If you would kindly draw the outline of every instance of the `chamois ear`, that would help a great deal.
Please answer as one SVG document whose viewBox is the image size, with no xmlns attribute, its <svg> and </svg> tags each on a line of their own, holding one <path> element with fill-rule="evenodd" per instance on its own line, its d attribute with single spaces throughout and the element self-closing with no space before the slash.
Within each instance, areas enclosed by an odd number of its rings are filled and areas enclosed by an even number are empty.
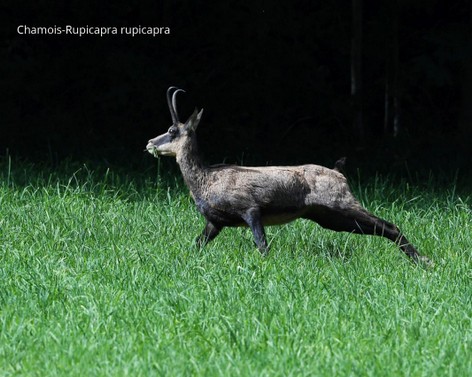
<svg viewBox="0 0 472 377">
<path fill-rule="evenodd" d="M 189 130 L 196 131 L 197 128 L 201 118 L 203 111 L 203 109 L 201 109 L 199 113 L 197 109 L 195 109 L 193 113 L 186 122 L 185 125 L 185 129 Z"/>
</svg>

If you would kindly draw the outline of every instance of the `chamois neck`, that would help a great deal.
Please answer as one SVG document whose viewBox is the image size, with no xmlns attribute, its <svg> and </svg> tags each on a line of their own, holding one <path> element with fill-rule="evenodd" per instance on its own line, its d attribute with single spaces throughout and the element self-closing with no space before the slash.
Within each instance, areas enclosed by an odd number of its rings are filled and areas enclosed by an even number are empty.
<svg viewBox="0 0 472 377">
<path fill-rule="evenodd" d="M 193 134 L 183 146 L 182 150 L 183 152 L 178 154 L 176 158 L 177 162 L 179 165 L 185 182 L 194 197 L 199 197 L 206 177 L 206 170 L 201 159 L 198 149 L 197 139 Z"/>
</svg>

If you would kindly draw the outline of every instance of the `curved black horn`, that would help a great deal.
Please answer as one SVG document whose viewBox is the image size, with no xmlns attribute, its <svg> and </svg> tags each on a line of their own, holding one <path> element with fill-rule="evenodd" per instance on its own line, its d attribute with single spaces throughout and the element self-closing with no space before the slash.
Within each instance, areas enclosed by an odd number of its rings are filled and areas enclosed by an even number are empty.
<svg viewBox="0 0 472 377">
<path fill-rule="evenodd" d="M 173 107 L 171 97 L 171 93 L 174 89 L 178 89 L 174 86 L 172 86 L 168 88 L 167 93 L 167 101 L 170 112 L 172 119 L 173 124 L 177 124 L 178 122 L 178 118 L 174 108 Z"/>
<path fill-rule="evenodd" d="M 172 86 L 168 88 L 167 93 L 167 100 L 172 119 L 173 124 L 175 124 L 179 123 L 178 112 L 177 114 L 176 103 L 176 94 L 179 92 L 186 92 L 183 90 L 176 87 Z M 173 92 L 172 99 L 171 98 L 170 94 L 175 88 L 175 91 Z"/>
<path fill-rule="evenodd" d="M 179 89 L 178 89 L 174 91 L 172 98 L 172 106 L 174 110 L 177 121 L 179 121 L 178 114 L 176 106 L 176 94 L 179 92 L 185 92 L 185 90 Z"/>
</svg>

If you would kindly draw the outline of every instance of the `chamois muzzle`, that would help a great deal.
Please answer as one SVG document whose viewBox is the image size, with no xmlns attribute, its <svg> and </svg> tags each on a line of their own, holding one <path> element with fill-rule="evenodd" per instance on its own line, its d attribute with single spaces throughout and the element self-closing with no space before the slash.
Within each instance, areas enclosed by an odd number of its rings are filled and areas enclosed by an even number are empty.
<svg viewBox="0 0 472 377">
<path fill-rule="evenodd" d="M 159 155 L 170 156 L 174 156 L 177 154 L 170 148 L 172 141 L 172 137 L 168 132 L 164 134 L 153 139 L 150 139 L 146 147 L 147 151 L 155 157 L 158 157 Z"/>
</svg>

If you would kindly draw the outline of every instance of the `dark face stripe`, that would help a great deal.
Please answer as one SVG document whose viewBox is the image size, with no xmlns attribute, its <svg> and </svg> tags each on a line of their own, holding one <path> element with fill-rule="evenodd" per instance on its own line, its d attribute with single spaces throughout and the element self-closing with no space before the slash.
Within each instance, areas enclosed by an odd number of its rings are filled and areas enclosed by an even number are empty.
<svg viewBox="0 0 472 377">
<path fill-rule="evenodd" d="M 173 138 L 167 133 L 158 138 L 154 143 L 153 143 L 155 147 L 159 148 L 158 147 L 164 144 L 169 143 L 171 142 Z"/>
</svg>

